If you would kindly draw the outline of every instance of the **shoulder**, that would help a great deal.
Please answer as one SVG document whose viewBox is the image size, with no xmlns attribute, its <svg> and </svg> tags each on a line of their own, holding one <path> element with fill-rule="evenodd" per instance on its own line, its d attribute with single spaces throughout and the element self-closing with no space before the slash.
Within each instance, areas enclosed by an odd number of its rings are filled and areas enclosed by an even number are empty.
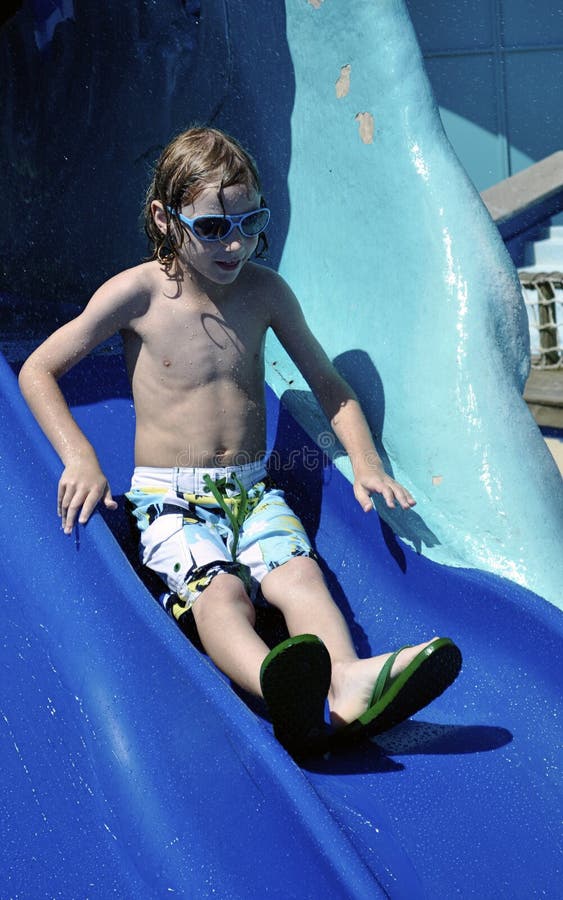
<svg viewBox="0 0 563 900">
<path fill-rule="evenodd" d="M 153 267 L 152 263 L 144 263 L 123 271 L 111 277 L 100 286 L 93 295 L 92 300 L 103 298 L 121 300 L 129 300 L 139 296 L 147 296 L 155 290 L 158 282 L 158 269 Z"/>
<path fill-rule="evenodd" d="M 127 330 L 133 320 L 140 315 L 143 308 L 149 303 L 152 290 L 153 276 L 150 269 L 143 266 L 137 266 L 112 277 L 97 290 L 80 314 L 59 327 L 48 337 L 32 356 L 34 363 L 48 370 L 58 378 L 101 343 L 112 335 L 121 330 Z"/>
<path fill-rule="evenodd" d="M 276 271 L 263 265 L 259 265 L 255 263 L 248 263 L 246 268 L 249 280 L 255 290 L 260 293 L 260 298 L 263 305 L 270 309 L 273 320 L 279 314 L 290 309 L 293 313 L 300 311 L 299 303 L 293 291 L 283 277 Z"/>
<path fill-rule="evenodd" d="M 101 285 L 93 295 L 85 311 L 90 314 L 97 315 L 113 315 L 123 324 L 141 315 L 147 309 L 152 297 L 161 289 L 161 282 L 165 277 L 158 264 L 144 263 L 114 275 Z"/>
<path fill-rule="evenodd" d="M 247 275 L 255 284 L 266 287 L 273 291 L 279 292 L 290 288 L 280 274 L 273 269 L 265 265 L 252 262 L 247 262 L 245 269 Z"/>
</svg>

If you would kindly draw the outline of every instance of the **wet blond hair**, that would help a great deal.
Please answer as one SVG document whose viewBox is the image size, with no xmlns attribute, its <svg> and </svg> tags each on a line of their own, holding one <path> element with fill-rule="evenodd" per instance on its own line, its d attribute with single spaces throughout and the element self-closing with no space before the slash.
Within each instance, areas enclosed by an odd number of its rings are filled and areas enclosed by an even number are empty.
<svg viewBox="0 0 563 900">
<path fill-rule="evenodd" d="M 219 185 L 219 198 L 222 189 L 234 185 L 243 185 L 260 193 L 260 204 L 265 205 L 256 163 L 250 155 L 235 138 L 215 128 L 202 126 L 191 128 L 181 133 L 166 146 L 157 162 L 152 180 L 147 193 L 144 209 L 144 227 L 149 240 L 152 254 L 150 258 L 158 261 L 168 268 L 174 263 L 185 238 L 185 230 L 172 227 L 172 215 L 169 208 L 176 213 L 185 205 L 193 203 L 199 194 L 213 183 Z M 160 201 L 165 212 L 167 225 L 166 233 L 161 232 L 154 220 L 150 204 L 156 200 Z M 255 256 L 262 256 L 267 249 L 266 235 L 260 233 Z"/>
</svg>

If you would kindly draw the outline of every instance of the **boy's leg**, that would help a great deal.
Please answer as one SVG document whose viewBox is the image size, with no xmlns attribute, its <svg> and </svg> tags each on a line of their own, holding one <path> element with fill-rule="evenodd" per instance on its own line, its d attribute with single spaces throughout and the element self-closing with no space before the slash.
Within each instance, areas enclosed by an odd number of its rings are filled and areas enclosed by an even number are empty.
<svg viewBox="0 0 563 900">
<path fill-rule="evenodd" d="M 198 496 L 183 494 L 183 500 L 192 502 L 184 509 L 162 489 L 155 491 L 150 472 L 141 475 L 149 484 L 133 487 L 128 496 L 140 524 L 143 561 L 163 578 L 171 593 L 165 607 L 174 618 L 181 619 L 187 609 L 191 608 L 200 640 L 212 660 L 232 680 L 245 690 L 266 699 L 277 735 L 291 737 L 292 744 L 309 742 L 311 730 L 321 731 L 324 705 L 330 679 L 330 661 L 325 648 L 302 641 L 288 642 L 290 646 L 276 647 L 275 668 L 269 665 L 267 682 L 262 690 L 262 665 L 271 652 L 255 631 L 255 611 L 240 577 L 231 570 L 241 568 L 232 562 L 225 546 L 230 527 L 213 511 L 197 503 Z M 313 679 L 299 677 L 299 672 L 314 672 Z M 279 693 L 280 683 L 290 686 Z"/>
<path fill-rule="evenodd" d="M 274 726 L 274 734 L 290 753 L 300 755 L 326 749 L 324 707 L 331 674 L 330 658 L 324 645 L 307 634 L 284 642 L 271 651 L 254 631 L 255 612 L 240 580 L 235 576 L 228 574 L 218 574 L 202 592 L 192 608 L 199 636 L 206 651 L 220 669 L 245 690 L 264 697 Z"/>
<path fill-rule="evenodd" d="M 325 644 L 331 656 L 333 677 L 329 697 L 329 701 L 333 723 L 338 726 L 352 721 L 364 712 L 369 704 L 375 683 L 390 653 L 383 654 L 365 659 L 358 659 L 345 619 L 331 597 L 318 564 L 313 559 L 306 557 L 296 557 L 269 572 L 263 579 L 261 586 L 263 596 L 283 613 L 290 635 L 308 632 L 316 634 Z M 399 675 L 429 642 L 404 649 L 394 662 L 391 672 L 392 677 Z"/>
<path fill-rule="evenodd" d="M 270 571 L 261 581 L 261 590 L 264 598 L 282 612 L 290 635 L 309 632 L 314 633 L 323 640 L 329 651 L 333 663 L 357 660 L 357 655 L 345 619 L 331 597 L 319 566 L 314 559 L 303 556 L 297 556 Z"/>
<path fill-rule="evenodd" d="M 240 579 L 233 575 L 223 573 L 216 576 L 193 605 L 192 610 L 200 639 L 207 653 L 219 668 L 242 688 L 261 697 L 260 674 L 260 666 L 270 650 L 254 630 L 255 611 Z"/>
<path fill-rule="evenodd" d="M 253 511 L 242 532 L 240 559 L 252 569 L 258 556 L 268 571 L 261 573 L 261 588 L 263 596 L 283 613 L 290 636 L 307 633 L 318 635 L 328 649 L 332 665 L 332 681 L 328 698 L 334 725 L 346 724 L 363 714 L 369 705 L 377 679 L 391 653 L 367 659 L 358 659 L 345 619 L 331 597 L 318 564 L 308 554 L 312 548 L 301 522 L 287 505 L 282 492 L 273 488 L 264 494 L 263 500 Z M 426 644 L 403 650 L 393 662 L 390 677 L 394 678 L 403 671 Z M 275 565 L 281 559 L 287 559 L 285 563 Z"/>
</svg>

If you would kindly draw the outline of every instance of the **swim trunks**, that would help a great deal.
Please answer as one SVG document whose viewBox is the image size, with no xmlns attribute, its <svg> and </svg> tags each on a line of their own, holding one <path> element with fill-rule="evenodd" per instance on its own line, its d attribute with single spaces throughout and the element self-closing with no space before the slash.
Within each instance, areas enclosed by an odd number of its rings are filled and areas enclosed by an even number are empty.
<svg viewBox="0 0 563 900">
<path fill-rule="evenodd" d="M 250 597 L 256 601 L 260 583 L 267 573 L 295 556 L 315 556 L 302 524 L 285 502 L 283 491 L 274 487 L 262 461 L 228 468 L 167 468 L 137 467 L 134 471 L 131 488 L 126 497 L 140 533 L 140 555 L 142 563 L 158 574 L 167 585 L 168 591 L 161 598 L 164 607 L 176 620 L 180 620 L 215 576 L 221 573 L 233 574 L 241 579 Z"/>
</svg>

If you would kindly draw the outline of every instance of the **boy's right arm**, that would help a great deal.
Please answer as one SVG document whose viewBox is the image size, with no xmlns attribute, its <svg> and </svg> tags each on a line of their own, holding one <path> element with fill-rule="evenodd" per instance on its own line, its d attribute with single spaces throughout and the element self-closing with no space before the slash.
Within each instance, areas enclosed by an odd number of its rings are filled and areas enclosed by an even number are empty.
<svg viewBox="0 0 563 900">
<path fill-rule="evenodd" d="M 100 289 L 80 315 L 57 330 L 29 357 L 20 371 L 19 382 L 22 393 L 39 424 L 63 462 L 64 469 L 58 485 L 57 508 L 65 534 L 71 534 L 76 521 L 84 524 L 92 514 L 98 502 L 103 501 L 107 508 L 116 508 L 107 480 L 101 469 L 95 450 L 75 421 L 58 385 L 58 380 L 100 343 L 125 326 L 131 317 L 131 303 L 128 297 L 127 280 L 118 275 Z"/>
</svg>

